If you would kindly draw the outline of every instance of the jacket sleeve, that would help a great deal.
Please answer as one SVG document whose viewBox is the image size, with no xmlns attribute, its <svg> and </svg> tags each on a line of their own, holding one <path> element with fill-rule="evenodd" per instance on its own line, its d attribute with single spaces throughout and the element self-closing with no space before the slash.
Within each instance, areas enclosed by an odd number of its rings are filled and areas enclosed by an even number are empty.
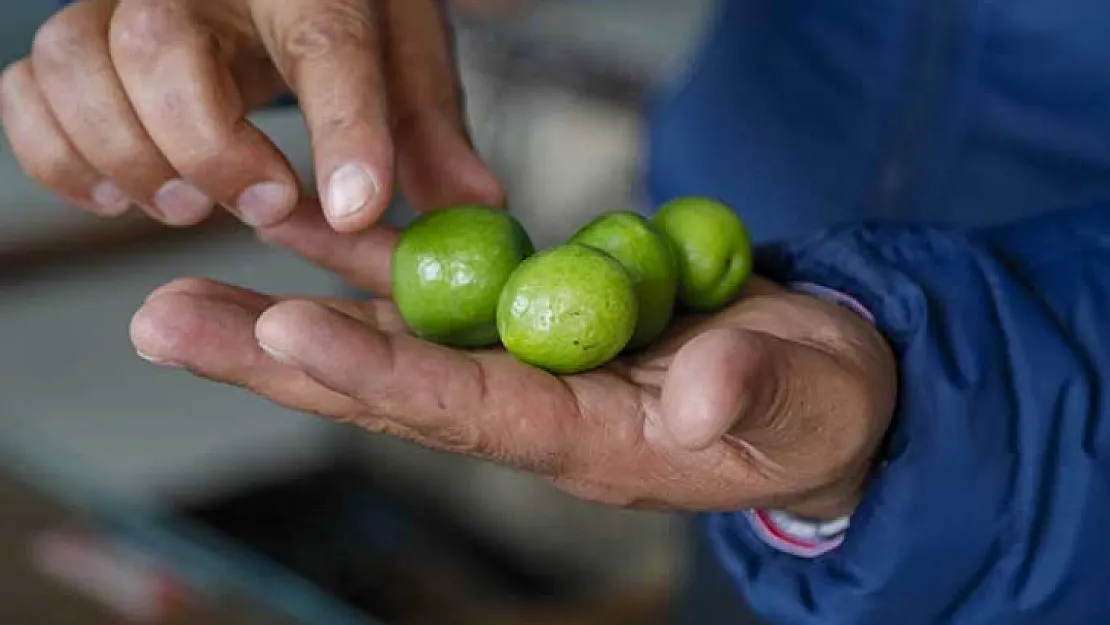
<svg viewBox="0 0 1110 625">
<path fill-rule="evenodd" d="M 706 519 L 714 550 L 751 605 L 771 621 L 785 625 L 870 624 L 1080 625 L 1110 623 L 1110 431 L 1110 410 L 1104 394 L 1110 381 L 1110 206 L 1093 206 L 971 234 L 916 226 L 881 224 L 845 227 L 795 243 L 761 250 L 760 271 L 782 282 L 808 281 L 852 295 L 866 306 L 895 351 L 900 369 L 900 402 L 875 475 L 840 547 L 819 557 L 803 558 L 776 549 L 760 538 L 744 514 L 715 514 Z"/>
</svg>

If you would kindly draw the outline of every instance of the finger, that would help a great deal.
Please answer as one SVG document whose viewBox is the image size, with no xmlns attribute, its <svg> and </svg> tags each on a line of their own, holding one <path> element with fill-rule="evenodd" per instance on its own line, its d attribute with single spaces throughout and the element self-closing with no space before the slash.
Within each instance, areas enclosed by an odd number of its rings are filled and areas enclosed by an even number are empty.
<svg viewBox="0 0 1110 625">
<path fill-rule="evenodd" d="M 397 149 L 398 178 L 408 200 L 417 210 L 426 211 L 452 204 L 469 202 L 498 206 L 504 203 L 504 192 L 496 178 L 475 152 L 466 129 L 462 93 L 456 70 L 449 29 L 437 0 L 379 0 L 385 24 L 386 53 L 392 130 Z"/>
<path fill-rule="evenodd" d="M 134 113 L 111 62 L 107 38 L 114 2 L 87 1 L 69 5 L 45 23 L 35 36 L 32 57 L 35 75 L 55 116 L 75 147 L 91 165 L 155 218 L 170 225 L 182 226 L 195 224 L 206 218 L 213 208 L 213 202 L 200 191 L 180 178 L 154 144 Z"/>
<path fill-rule="evenodd" d="M 283 223 L 273 227 L 260 229 L 258 233 L 263 240 L 286 248 L 314 264 L 335 273 L 354 286 L 381 296 L 388 296 L 391 292 L 390 268 L 392 251 L 396 243 L 397 233 L 394 229 L 383 226 L 377 226 L 359 233 L 343 234 L 335 232 L 320 212 L 318 203 L 313 200 L 304 200 L 293 214 Z"/>
<path fill-rule="evenodd" d="M 127 211 L 131 202 L 121 190 L 109 181 L 102 178 L 92 166 L 84 159 L 66 136 L 54 117 L 35 79 L 31 63 L 27 59 L 10 66 L 0 78 L 0 117 L 6 137 L 20 166 L 35 181 L 73 203 L 99 216 L 109 217 L 121 215 Z"/>
<path fill-rule="evenodd" d="M 259 316 L 273 300 L 267 296 L 230 286 L 198 279 L 189 279 L 171 283 L 152 296 L 136 314 L 131 322 L 131 338 L 140 356 L 154 363 L 185 368 L 205 378 L 246 388 L 284 406 L 342 421 L 356 421 L 362 426 L 410 438 L 414 435 L 404 428 L 384 422 L 365 413 L 365 409 L 353 400 L 322 387 L 300 371 L 278 363 L 262 352 L 254 338 L 254 326 Z M 371 323 L 370 314 L 363 314 L 366 323 Z"/>
<path fill-rule="evenodd" d="M 258 1 L 252 2 L 251 9 L 264 43 L 288 83 L 296 93 L 307 122 L 315 158 L 316 178 L 321 182 L 320 195 L 329 222 L 337 231 L 354 232 L 375 223 L 387 207 L 392 192 L 393 170 L 393 150 L 389 131 L 385 87 L 380 60 L 381 43 L 377 18 L 367 0 L 334 0 L 324 3 L 314 0 Z"/>
<path fill-rule="evenodd" d="M 259 342 L 278 359 L 304 370 L 308 375 L 330 389 L 361 401 L 370 412 L 415 430 L 440 449 L 474 455 L 549 476 L 563 470 L 582 434 L 580 414 L 574 395 L 562 381 L 516 362 L 505 353 L 470 354 L 437 346 L 406 335 L 388 335 L 347 317 L 306 302 L 288 302 L 269 309 L 259 320 L 255 330 Z"/>
<path fill-rule="evenodd" d="M 200 277 L 187 277 L 177 279 L 159 287 L 150 293 L 146 299 L 148 303 L 163 296 L 172 295 L 189 295 L 225 301 L 259 313 L 278 301 L 275 297 L 247 289 L 223 283 Z"/>
<path fill-rule="evenodd" d="M 291 296 L 272 296 L 247 289 L 210 280 L 205 278 L 190 277 L 175 280 L 154 290 L 146 299 L 147 303 L 168 295 L 185 295 L 226 302 L 259 313 L 280 301 L 304 299 Z M 407 333 L 407 327 L 391 301 L 383 299 L 372 299 L 364 301 L 357 301 L 321 298 L 314 301 L 386 333 Z"/>
<path fill-rule="evenodd" d="M 264 134 L 244 118 L 248 108 L 227 64 L 239 43 L 207 15 L 198 14 L 201 3 L 122 0 L 112 20 L 109 42 L 111 57 L 142 125 L 172 166 L 203 193 L 233 210 L 251 226 L 278 224 L 294 207 L 299 194 L 298 183 L 289 164 Z"/>
<path fill-rule="evenodd" d="M 736 422 L 751 402 L 752 393 L 762 391 L 754 383 L 768 357 L 765 344 L 752 334 L 740 330 L 718 329 L 705 332 L 690 340 L 675 356 L 663 385 L 662 398 L 662 422 L 673 441 L 690 451 L 701 451 L 716 443 Z"/>
<path fill-rule="evenodd" d="M 351 415 L 360 410 L 355 402 L 322 387 L 300 372 L 272 360 L 261 351 L 253 338 L 253 325 L 264 308 L 248 306 L 222 299 L 180 292 L 165 294 L 148 302 L 133 317 L 130 331 L 133 344 L 141 357 L 158 364 L 185 368 L 205 378 L 247 388 L 280 404 L 296 409 L 336 418 Z"/>
</svg>

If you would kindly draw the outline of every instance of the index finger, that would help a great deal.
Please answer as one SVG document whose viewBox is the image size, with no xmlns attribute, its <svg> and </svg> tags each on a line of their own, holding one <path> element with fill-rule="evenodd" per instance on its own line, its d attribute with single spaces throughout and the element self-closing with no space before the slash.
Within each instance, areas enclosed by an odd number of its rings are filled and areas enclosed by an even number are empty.
<svg viewBox="0 0 1110 625">
<path fill-rule="evenodd" d="M 309 302 L 286 302 L 269 309 L 259 318 L 255 331 L 260 344 L 273 356 L 301 370 L 327 388 L 360 401 L 371 414 L 412 429 L 439 448 L 481 457 L 541 475 L 556 476 L 574 463 L 586 426 L 575 394 L 559 379 L 519 363 L 504 352 L 465 353 L 432 344 L 408 335 L 385 333 L 328 309 Z"/>
<path fill-rule="evenodd" d="M 281 0 L 256 0 L 250 8 L 262 40 L 283 76 L 296 93 L 307 122 L 315 158 L 316 177 L 320 182 L 320 196 L 329 222 L 337 231 L 350 232 L 360 230 L 374 223 L 387 207 L 392 194 L 393 168 L 393 148 L 390 134 L 381 57 L 382 44 L 377 18 L 371 3 L 364 0 Z"/>
</svg>

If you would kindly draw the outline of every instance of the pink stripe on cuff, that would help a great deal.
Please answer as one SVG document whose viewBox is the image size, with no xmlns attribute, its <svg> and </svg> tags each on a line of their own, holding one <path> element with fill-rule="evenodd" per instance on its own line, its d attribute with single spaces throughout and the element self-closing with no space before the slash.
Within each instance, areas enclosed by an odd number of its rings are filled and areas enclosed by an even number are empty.
<svg viewBox="0 0 1110 625">
<path fill-rule="evenodd" d="M 745 515 L 758 536 L 768 545 L 782 552 L 805 558 L 815 558 L 835 550 L 843 543 L 844 538 L 843 534 L 827 539 L 807 540 L 791 534 L 779 525 L 764 511 L 746 511 Z"/>
</svg>

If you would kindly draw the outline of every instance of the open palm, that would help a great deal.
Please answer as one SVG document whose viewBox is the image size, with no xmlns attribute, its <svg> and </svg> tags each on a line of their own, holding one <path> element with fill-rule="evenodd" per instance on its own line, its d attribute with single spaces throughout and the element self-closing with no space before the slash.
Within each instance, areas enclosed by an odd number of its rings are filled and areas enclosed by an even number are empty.
<svg viewBox="0 0 1110 625">
<path fill-rule="evenodd" d="M 587 374 L 559 378 L 521 363 L 502 350 L 457 351 L 411 337 L 390 301 L 384 297 L 362 301 L 279 298 L 201 279 L 185 279 L 158 289 L 136 315 L 131 330 L 138 351 L 155 362 L 180 366 L 206 378 L 243 387 L 280 404 L 451 452 L 473 455 L 544 476 L 568 492 L 587 499 L 622 506 L 699 510 L 728 510 L 764 506 L 786 507 L 812 515 L 834 515 L 853 505 L 869 461 L 889 421 L 894 399 L 894 364 L 882 340 L 865 321 L 840 308 L 756 278 L 738 303 L 715 316 L 681 319 L 655 347 Z M 356 235 L 335 235 L 314 207 L 307 207 L 289 221 L 262 234 L 372 292 L 388 294 L 388 261 L 395 234 L 383 228 Z"/>
</svg>

